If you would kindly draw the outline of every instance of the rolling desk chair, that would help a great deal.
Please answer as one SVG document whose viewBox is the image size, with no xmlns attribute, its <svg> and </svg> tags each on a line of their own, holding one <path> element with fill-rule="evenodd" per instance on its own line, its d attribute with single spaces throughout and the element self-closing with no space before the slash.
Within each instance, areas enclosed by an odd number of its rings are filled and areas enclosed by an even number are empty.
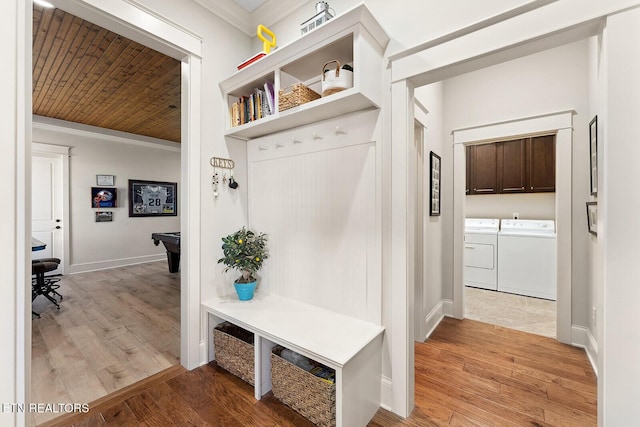
<svg viewBox="0 0 640 427">
<path fill-rule="evenodd" d="M 55 283 L 61 279 L 57 278 L 44 277 L 46 273 L 57 269 L 61 260 L 57 258 L 44 258 L 40 259 L 32 260 L 32 275 L 34 276 L 32 280 L 32 302 L 38 295 L 42 295 L 54 304 L 60 310 L 60 306 L 53 295 L 57 295 L 62 300 L 62 295 L 57 292 L 59 285 Z M 38 313 L 35 313 L 32 309 L 32 314 L 40 317 Z"/>
</svg>

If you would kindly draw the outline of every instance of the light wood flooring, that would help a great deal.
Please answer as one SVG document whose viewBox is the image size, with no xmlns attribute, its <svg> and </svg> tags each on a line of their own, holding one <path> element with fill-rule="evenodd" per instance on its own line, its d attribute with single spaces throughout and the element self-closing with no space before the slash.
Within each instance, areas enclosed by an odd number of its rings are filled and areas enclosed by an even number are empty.
<svg viewBox="0 0 640 427">
<path fill-rule="evenodd" d="M 415 409 L 409 418 L 402 419 L 381 408 L 369 425 L 373 427 L 426 426 L 596 426 L 596 379 L 583 350 L 560 344 L 552 339 L 474 321 L 445 318 L 426 342 L 416 344 L 415 383 Z M 258 426 L 309 427 L 314 426 L 268 393 L 261 401 L 254 401 L 252 387 L 218 367 L 214 362 L 189 372 L 179 366 L 92 405 L 89 414 L 64 416 L 49 425 L 80 427 L 114 425 L 170 426 Z"/>
<path fill-rule="evenodd" d="M 42 316 L 32 320 L 32 402 L 47 403 L 88 403 L 179 363 L 180 339 L 180 273 L 169 273 L 166 262 L 155 262 L 113 269 L 66 276 L 59 282 L 62 299 L 59 311 L 41 295 L 33 302 L 33 309 Z M 50 413 L 32 413 L 32 424 L 40 423 L 57 415 Z"/>
</svg>

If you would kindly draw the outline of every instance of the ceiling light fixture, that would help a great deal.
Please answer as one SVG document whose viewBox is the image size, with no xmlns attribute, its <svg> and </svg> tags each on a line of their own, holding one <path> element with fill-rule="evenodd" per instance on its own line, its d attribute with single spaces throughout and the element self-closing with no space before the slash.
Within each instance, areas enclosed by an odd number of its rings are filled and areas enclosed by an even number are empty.
<svg viewBox="0 0 640 427">
<path fill-rule="evenodd" d="M 51 3 L 47 1 L 43 0 L 33 0 L 34 3 L 42 7 L 49 8 L 55 8 L 55 6 Z"/>
</svg>

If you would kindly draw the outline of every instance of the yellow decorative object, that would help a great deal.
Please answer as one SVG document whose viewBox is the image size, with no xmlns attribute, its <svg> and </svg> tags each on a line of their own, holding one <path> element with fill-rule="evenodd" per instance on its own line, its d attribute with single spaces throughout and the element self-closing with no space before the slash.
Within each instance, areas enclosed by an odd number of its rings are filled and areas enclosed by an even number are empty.
<svg viewBox="0 0 640 427">
<path fill-rule="evenodd" d="M 269 54 L 271 49 L 276 46 L 276 37 L 274 33 L 265 26 L 260 24 L 257 28 L 257 37 L 263 41 L 263 51 L 267 54 Z M 270 36 L 272 40 L 269 40 L 264 36 L 263 32 Z"/>
</svg>

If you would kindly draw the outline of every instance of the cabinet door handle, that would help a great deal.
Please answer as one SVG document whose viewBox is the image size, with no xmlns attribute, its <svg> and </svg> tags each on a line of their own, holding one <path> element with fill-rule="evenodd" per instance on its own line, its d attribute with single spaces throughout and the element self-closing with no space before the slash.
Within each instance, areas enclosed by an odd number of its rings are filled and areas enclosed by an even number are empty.
<svg viewBox="0 0 640 427">
<path fill-rule="evenodd" d="M 534 188 L 535 187 L 531 186 L 530 189 L 533 190 Z"/>
<path fill-rule="evenodd" d="M 475 249 L 475 248 L 474 246 L 466 245 L 465 244 L 465 249 Z"/>
</svg>

